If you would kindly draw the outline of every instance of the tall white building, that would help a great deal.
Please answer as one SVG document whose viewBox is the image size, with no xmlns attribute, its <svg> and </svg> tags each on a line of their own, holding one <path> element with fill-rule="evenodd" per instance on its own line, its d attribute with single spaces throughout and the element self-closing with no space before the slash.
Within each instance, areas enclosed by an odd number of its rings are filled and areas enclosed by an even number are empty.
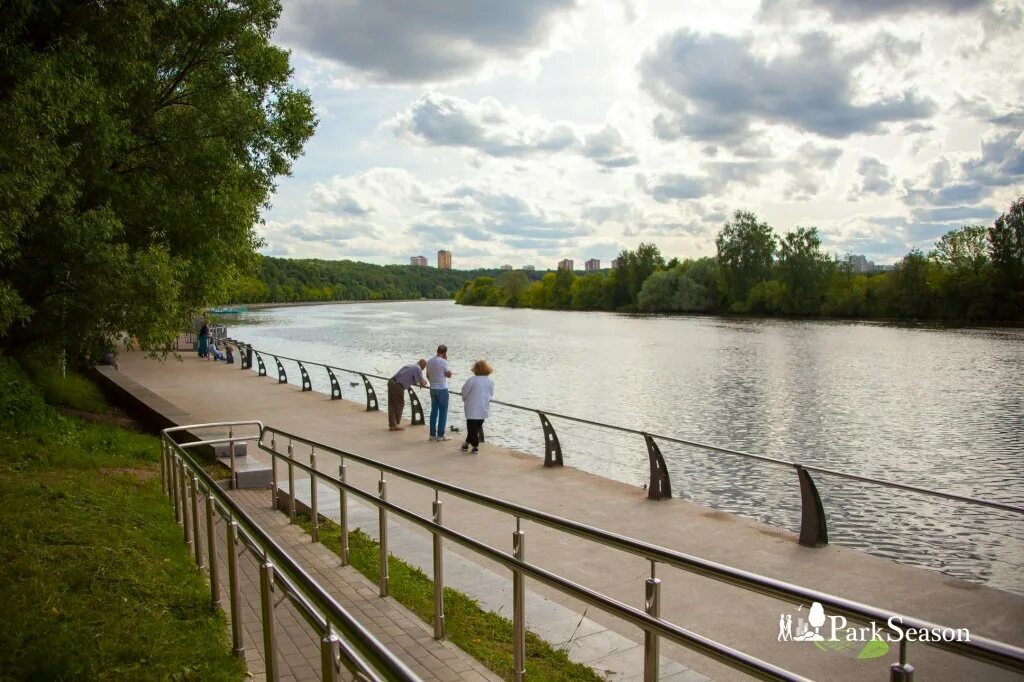
<svg viewBox="0 0 1024 682">
<path fill-rule="evenodd" d="M 574 261 L 571 259 L 564 259 L 558 262 L 558 270 L 565 270 L 574 271 Z"/>
<path fill-rule="evenodd" d="M 410 258 L 410 265 L 415 266 L 427 266 L 427 259 L 423 256 L 414 256 Z"/>
<path fill-rule="evenodd" d="M 591 258 L 585 262 L 585 272 L 589 273 L 596 272 L 600 270 L 600 260 Z"/>
</svg>

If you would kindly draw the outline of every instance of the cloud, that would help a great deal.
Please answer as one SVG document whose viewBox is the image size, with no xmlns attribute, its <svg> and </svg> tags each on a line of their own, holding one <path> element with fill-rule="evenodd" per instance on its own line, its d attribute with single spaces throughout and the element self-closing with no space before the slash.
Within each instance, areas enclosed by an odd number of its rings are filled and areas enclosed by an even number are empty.
<svg viewBox="0 0 1024 682">
<path fill-rule="evenodd" d="M 996 211 L 988 207 L 962 206 L 926 209 L 922 208 L 913 210 L 912 215 L 917 222 L 930 223 L 972 220 L 977 223 L 990 223 L 999 215 Z"/>
<path fill-rule="evenodd" d="M 839 140 L 858 133 L 869 134 L 881 131 L 884 123 L 926 118 L 936 110 L 935 104 L 909 87 L 888 97 L 867 98 L 856 90 L 852 72 L 870 58 L 870 50 L 841 52 L 826 33 L 816 32 L 796 37 L 795 51 L 768 58 L 753 53 L 751 38 L 712 34 L 703 35 L 684 29 L 665 37 L 641 61 L 642 85 L 665 110 L 654 119 L 655 135 L 666 140 L 685 138 L 737 146 L 749 136 L 752 126 L 760 122 L 783 125 Z"/>
<path fill-rule="evenodd" d="M 825 11 L 835 20 L 851 22 L 864 22 L 886 17 L 915 13 L 955 15 L 987 8 L 991 0 L 762 0 L 761 14 L 767 17 L 777 17 L 788 16 L 792 10 L 801 8 L 820 9 Z"/>
<path fill-rule="evenodd" d="M 565 152 L 579 154 L 608 169 L 635 165 L 638 160 L 632 149 L 624 142 L 621 132 L 609 123 L 597 131 L 581 135 L 572 124 L 527 117 L 515 109 L 506 107 L 493 98 L 487 97 L 475 103 L 461 98 L 428 92 L 407 109 L 386 124 L 396 135 L 423 144 L 471 149 L 493 157 L 525 158 Z"/>
<path fill-rule="evenodd" d="M 979 156 L 966 158 L 954 165 L 949 158 L 944 157 L 932 165 L 926 179 L 916 185 L 905 183 L 906 194 L 905 201 L 912 206 L 951 206 L 977 203 L 991 195 L 994 189 L 1024 182 L 1024 134 L 1019 129 L 1007 132 L 997 132 L 983 139 Z"/>
<path fill-rule="evenodd" d="M 457 0 L 433 0 L 429 2 L 408 2 L 404 0 L 290 0 L 286 2 L 276 39 L 318 57 L 346 64 L 370 81 L 386 83 L 412 83 L 435 82 L 473 75 L 493 61 L 520 60 L 545 45 L 559 16 L 576 7 L 577 0 L 478 0 L 468 3 Z"/>
<path fill-rule="evenodd" d="M 876 157 L 866 156 L 860 159 L 857 168 L 859 180 L 851 190 L 847 200 L 856 201 L 866 196 L 883 196 L 889 193 L 894 189 L 895 185 L 891 172 L 887 165 Z"/>
</svg>

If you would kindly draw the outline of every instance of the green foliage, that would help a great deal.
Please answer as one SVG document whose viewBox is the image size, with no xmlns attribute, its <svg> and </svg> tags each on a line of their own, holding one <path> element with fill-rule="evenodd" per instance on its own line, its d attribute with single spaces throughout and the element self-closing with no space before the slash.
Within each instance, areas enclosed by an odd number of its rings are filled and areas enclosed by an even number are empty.
<svg viewBox="0 0 1024 682">
<path fill-rule="evenodd" d="M 642 243 L 636 252 L 625 250 L 619 255 L 619 269 L 580 277 L 566 271 L 546 274 L 514 298 L 496 294 L 493 286 L 483 292 L 468 282 L 456 301 L 479 305 L 513 305 L 532 308 L 661 312 L 728 312 L 746 314 L 931 319 L 963 321 L 1006 320 L 1024 321 L 1024 196 L 990 227 L 967 226 L 951 231 L 938 240 L 927 258 L 918 250 L 911 251 L 891 272 L 856 273 L 851 263 L 823 254 L 817 228 L 798 228 L 777 239 L 771 227 L 749 212 L 738 211 L 717 236 L 718 257 L 683 261 L 673 258 L 668 268 L 656 246 Z"/>
<path fill-rule="evenodd" d="M 645 312 L 680 312 L 697 313 L 710 312 L 716 310 L 718 295 L 718 266 L 712 258 L 703 258 L 696 260 L 686 260 L 671 269 L 653 273 L 645 282 L 638 297 L 638 309 Z"/>
<path fill-rule="evenodd" d="M 331 261 L 316 259 L 289 259 L 262 257 L 259 280 L 250 281 L 229 290 L 229 300 L 236 303 L 352 300 L 394 300 L 427 298 L 436 299 L 450 299 L 462 288 L 468 277 L 473 278 L 479 275 L 497 276 L 498 271 L 492 270 L 458 271 L 406 265 L 392 265 L 384 266 L 347 260 Z"/>
<path fill-rule="evenodd" d="M 717 259 L 722 275 L 727 304 L 735 304 L 744 302 L 753 287 L 771 277 L 776 245 L 775 235 L 768 223 L 760 222 L 752 212 L 736 211 L 733 221 L 726 223 L 716 239 Z"/>
<path fill-rule="evenodd" d="M 816 228 L 799 228 L 779 239 L 779 260 L 777 266 L 778 279 L 785 287 L 782 302 L 782 312 L 792 315 L 816 315 L 820 312 L 825 287 L 833 265 L 830 259 L 820 250 L 821 242 Z"/>
<path fill-rule="evenodd" d="M 190 323 L 194 312 L 225 300 L 225 291 L 255 266 L 256 226 L 279 175 L 287 173 L 316 125 L 309 95 L 290 86 L 288 53 L 270 42 L 281 8 L 274 0 L 172 2 L 168 0 L 128 0 L 112 3 L 17 1 L 0 8 L 0 150 L 0 337 L 7 348 L 43 347 L 65 350 L 72 359 L 106 351 L 121 332 L 137 338 L 144 348 L 161 350 Z"/>
<path fill-rule="evenodd" d="M 456 590 L 444 588 L 446 636 L 450 641 L 506 680 L 512 680 L 512 624 L 510 620 L 493 612 L 482 611 L 477 601 Z M 526 668 L 531 679 L 548 680 L 559 682 L 598 682 L 604 679 L 588 667 L 571 661 L 565 651 L 556 649 L 528 630 L 526 637 Z M 432 622 L 434 613 L 433 582 L 424 572 L 389 554 L 388 561 L 390 595 L 426 622 Z M 374 582 L 378 581 L 380 545 L 357 528 L 349 532 L 349 563 L 363 575 Z M 324 545 L 336 554 L 340 553 L 340 526 L 322 517 L 319 523 L 319 535 Z M 299 524 L 309 533 L 311 527 L 309 515 L 298 517 Z"/>
<path fill-rule="evenodd" d="M 244 680 L 242 664 L 231 655 L 224 618 L 210 608 L 208 590 L 182 546 L 181 536 L 156 475 L 159 444 L 155 437 L 61 416 L 43 404 L 40 394 L 14 362 L 0 355 L 0 380 L 8 390 L 0 401 L 0 495 L 8 508 L 0 517 L 0 588 L 5 596 L 0 607 L 0 668 L 9 679 L 147 679 Z M 21 407 L 13 420 L 8 401 Z"/>
</svg>

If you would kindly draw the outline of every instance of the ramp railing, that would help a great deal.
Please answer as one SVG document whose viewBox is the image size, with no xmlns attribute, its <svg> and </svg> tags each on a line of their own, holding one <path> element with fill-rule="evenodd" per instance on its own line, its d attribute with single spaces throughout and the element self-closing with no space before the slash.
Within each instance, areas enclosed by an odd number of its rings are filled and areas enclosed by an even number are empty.
<svg viewBox="0 0 1024 682">
<path fill-rule="evenodd" d="M 348 564 L 348 499 L 350 494 L 378 510 L 379 559 L 378 586 L 380 596 L 388 596 L 388 516 L 392 514 L 430 533 L 433 537 L 434 637 L 444 638 L 444 601 L 443 540 L 449 540 L 512 571 L 513 582 L 513 678 L 518 682 L 525 679 L 525 578 L 530 578 L 641 629 L 644 634 L 644 680 L 653 682 L 659 679 L 659 642 L 662 638 L 689 648 L 757 678 L 773 680 L 804 680 L 800 675 L 685 628 L 662 617 L 660 610 L 661 579 L 657 578 L 658 566 L 669 566 L 789 603 L 808 605 L 816 603 L 829 612 L 855 622 L 874 625 L 881 634 L 950 633 L 950 638 L 916 639 L 925 645 L 1024 674 L 1024 649 L 968 633 L 966 641 L 958 633 L 962 628 L 948 627 L 782 581 L 641 541 L 434 479 L 361 455 L 269 426 L 264 428 L 258 446 L 272 457 L 273 481 L 270 503 L 275 510 L 284 507 L 294 523 L 298 512 L 296 475 L 308 475 L 310 487 L 308 501 L 312 542 L 319 541 L 319 483 L 338 492 L 342 564 Z M 649 561 L 650 577 L 644 579 L 644 609 L 639 609 L 526 560 L 526 521 Z M 441 492 L 508 515 L 512 533 L 511 552 L 492 546 L 443 524 Z M 434 493 L 430 517 L 388 498 L 388 475 L 425 487 Z M 899 659 L 888 668 L 891 682 L 911 682 L 914 670 L 909 655 L 910 635 L 892 641 L 899 641 Z M 354 462 L 378 472 L 377 491 L 362 489 L 349 479 L 348 467 Z M 287 495 L 282 498 L 278 476 L 278 462 L 287 470 Z M 326 456 L 338 457 L 337 475 L 322 469 Z M 304 462 L 296 453 L 296 448 L 309 449 Z"/>
<path fill-rule="evenodd" d="M 356 680 L 409 682 L 421 679 L 343 607 L 279 545 L 214 481 L 190 452 L 196 448 L 227 443 L 232 447 L 239 441 L 259 441 L 265 429 L 260 421 L 231 421 L 168 428 L 161 432 L 161 477 L 164 493 L 173 500 L 176 520 L 182 526 L 184 541 L 198 568 L 208 570 L 213 608 L 221 607 L 221 572 L 227 570 L 228 596 L 233 652 L 242 657 L 245 646 L 242 618 L 242 600 L 238 561 L 247 550 L 259 565 L 263 654 L 268 682 L 280 680 L 275 611 L 282 599 L 288 598 L 320 640 L 322 680 L 332 682 L 339 680 L 343 667 Z M 230 430 L 231 436 L 194 440 L 195 433 Z M 217 533 L 224 533 L 226 552 L 218 552 Z M 206 549 L 201 541 L 201 518 L 205 524 Z M 187 435 L 191 440 L 179 443 L 173 436 Z M 247 436 L 246 428 L 255 432 Z"/>
</svg>

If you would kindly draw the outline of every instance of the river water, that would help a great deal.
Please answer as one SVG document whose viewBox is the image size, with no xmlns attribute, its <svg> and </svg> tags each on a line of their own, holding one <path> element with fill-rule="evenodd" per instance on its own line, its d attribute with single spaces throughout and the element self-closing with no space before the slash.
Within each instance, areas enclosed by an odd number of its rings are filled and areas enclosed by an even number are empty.
<svg viewBox="0 0 1024 682">
<path fill-rule="evenodd" d="M 465 307 L 447 301 L 327 305 L 256 310 L 229 323 L 230 335 L 269 352 L 387 376 L 446 343 L 458 390 L 476 358 L 487 358 L 495 368 L 496 399 L 583 418 L 941 491 L 1024 504 L 1024 329 L 955 329 L 852 322 L 650 316 Z M 829 524 L 830 541 L 1024 595 L 1024 518 L 1020 515 L 816 474 Z M 795 531 L 799 529 L 800 490 L 793 470 L 693 447 L 661 444 L 675 495 Z M 639 486 L 650 477 L 645 446 L 641 437 L 554 419 L 566 464 Z M 487 441 L 543 456 L 542 432 L 536 415 L 496 406 L 486 427 Z M 363 402 L 363 389 L 356 375 L 341 375 L 344 397 Z M 313 389 L 330 393 L 326 372 L 312 367 Z M 464 428 L 459 398 L 452 397 L 449 423 Z M 299 380 L 296 365 L 284 362 L 291 383 Z M 374 382 L 385 410 L 385 382 Z"/>
</svg>

